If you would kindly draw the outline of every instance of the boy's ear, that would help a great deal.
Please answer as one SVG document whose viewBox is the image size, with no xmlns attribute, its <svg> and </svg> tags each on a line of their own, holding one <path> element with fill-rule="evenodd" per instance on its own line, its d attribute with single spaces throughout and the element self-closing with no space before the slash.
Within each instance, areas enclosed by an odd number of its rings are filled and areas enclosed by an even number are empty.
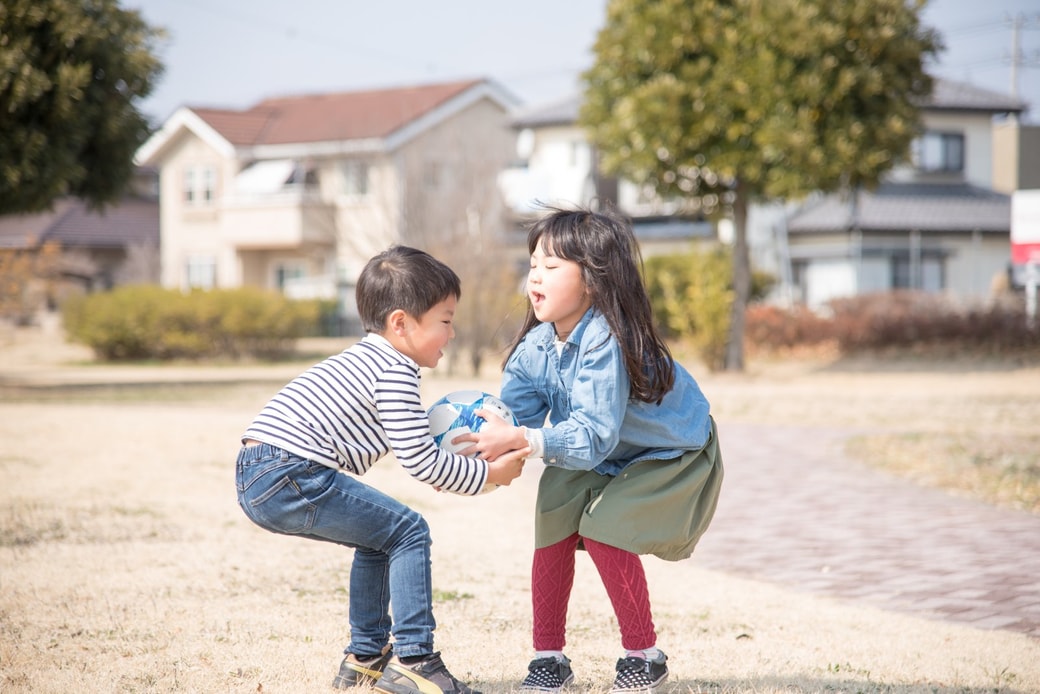
<svg viewBox="0 0 1040 694">
<path fill-rule="evenodd" d="M 386 322 L 388 331 L 397 335 L 404 335 L 407 330 L 407 313 L 402 309 L 396 309 L 389 314 Z"/>
</svg>

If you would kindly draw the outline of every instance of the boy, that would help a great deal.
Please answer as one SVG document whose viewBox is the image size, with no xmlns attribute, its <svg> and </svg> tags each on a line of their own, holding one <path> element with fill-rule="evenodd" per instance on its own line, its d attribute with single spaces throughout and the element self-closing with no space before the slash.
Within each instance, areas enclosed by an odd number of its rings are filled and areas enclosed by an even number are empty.
<svg viewBox="0 0 1040 694">
<path fill-rule="evenodd" d="M 453 318 L 461 291 L 459 278 L 450 268 L 420 250 L 396 245 L 370 260 L 360 275 L 356 289 L 358 309 L 366 336 L 348 349 L 317 364 L 290 382 L 266 404 L 244 433 L 235 471 L 239 504 L 251 521 L 270 531 L 337 543 L 354 549 L 349 588 L 350 641 L 333 686 L 340 689 L 375 683 L 376 690 L 392 694 L 438 691 L 455 694 L 478 694 L 450 673 L 434 650 L 429 527 L 420 513 L 361 482 L 359 477 L 390 451 L 414 478 L 440 489 L 476 495 L 488 483 L 507 485 L 520 474 L 529 448 L 512 451 L 491 462 L 452 454 L 435 446 L 419 393 L 420 367 L 434 367 L 442 355 L 442 348 L 454 337 Z"/>
</svg>

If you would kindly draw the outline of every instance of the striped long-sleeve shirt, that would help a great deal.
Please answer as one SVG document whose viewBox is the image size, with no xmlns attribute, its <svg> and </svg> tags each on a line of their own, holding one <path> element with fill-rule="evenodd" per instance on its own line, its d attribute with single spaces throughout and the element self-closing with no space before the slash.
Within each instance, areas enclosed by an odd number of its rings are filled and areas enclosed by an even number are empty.
<svg viewBox="0 0 1040 694">
<path fill-rule="evenodd" d="M 313 366 L 286 385 L 265 405 L 246 430 L 243 437 L 272 445 L 310 460 L 357 475 L 364 475 L 378 459 L 391 452 L 410 475 L 419 480 L 445 490 L 463 494 L 477 494 L 483 489 L 487 476 L 487 463 L 481 460 L 453 454 L 438 447 L 431 437 L 428 418 L 420 400 L 418 364 L 399 352 L 382 336 L 369 333 L 365 338 L 344 351 Z"/>
</svg>

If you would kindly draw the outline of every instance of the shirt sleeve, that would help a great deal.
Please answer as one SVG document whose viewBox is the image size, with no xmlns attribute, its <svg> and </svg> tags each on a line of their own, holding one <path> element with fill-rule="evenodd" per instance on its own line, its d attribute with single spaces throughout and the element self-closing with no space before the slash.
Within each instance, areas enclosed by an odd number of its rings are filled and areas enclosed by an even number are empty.
<svg viewBox="0 0 1040 694">
<path fill-rule="evenodd" d="M 398 461 L 412 477 L 447 491 L 470 495 L 478 494 L 485 487 L 488 471 L 487 461 L 451 453 L 437 446 L 430 433 L 428 416 L 421 403 L 418 374 L 409 366 L 401 365 L 387 370 L 377 382 L 374 395 L 377 409 L 392 450 Z"/>
<path fill-rule="evenodd" d="M 630 391 L 630 385 L 617 341 L 611 339 L 585 352 L 579 357 L 582 361 L 568 390 L 570 409 L 562 419 L 553 418 L 553 427 L 541 429 L 545 439 L 543 460 L 546 464 L 576 470 L 591 470 L 604 461 L 617 445 Z"/>
</svg>

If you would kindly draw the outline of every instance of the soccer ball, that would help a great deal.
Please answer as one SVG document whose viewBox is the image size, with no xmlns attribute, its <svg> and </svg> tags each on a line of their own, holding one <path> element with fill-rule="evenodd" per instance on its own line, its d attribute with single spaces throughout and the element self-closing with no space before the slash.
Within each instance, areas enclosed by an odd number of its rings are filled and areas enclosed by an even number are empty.
<svg viewBox="0 0 1040 694">
<path fill-rule="evenodd" d="M 454 438 L 463 434 L 479 431 L 485 421 L 474 412 L 482 409 L 499 416 L 514 426 L 518 426 L 518 421 L 507 405 L 494 395 L 477 390 L 461 390 L 449 393 L 435 402 L 427 411 L 431 434 L 436 444 L 443 449 L 455 454 L 473 444 L 463 442 L 459 445 L 451 444 Z M 488 484 L 481 493 L 492 491 L 499 486 Z"/>
</svg>

